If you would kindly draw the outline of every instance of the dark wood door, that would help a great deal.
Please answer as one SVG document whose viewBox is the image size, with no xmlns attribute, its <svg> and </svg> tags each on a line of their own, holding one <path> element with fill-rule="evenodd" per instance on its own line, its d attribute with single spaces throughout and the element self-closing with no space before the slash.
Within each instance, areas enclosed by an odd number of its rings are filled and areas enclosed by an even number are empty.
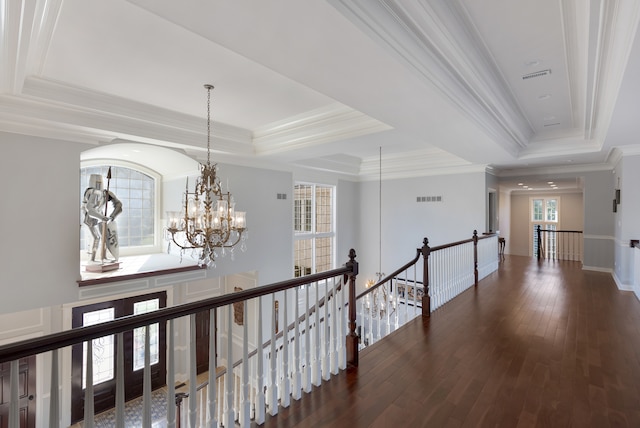
<svg viewBox="0 0 640 428">
<path fill-rule="evenodd" d="M 210 325 L 210 311 L 208 310 L 196 314 L 196 357 L 197 375 L 209 370 L 209 347 Z M 214 335 L 217 330 L 217 325 L 214 319 Z"/>
<path fill-rule="evenodd" d="M 20 428 L 35 428 L 36 410 L 35 389 L 36 391 L 36 359 L 34 355 L 20 360 L 19 365 L 19 394 Z M 0 364 L 0 428 L 7 428 L 10 403 L 10 363 Z"/>
<path fill-rule="evenodd" d="M 103 380 L 94 384 L 94 410 L 96 414 L 115 407 L 116 380 L 118 375 L 116 365 L 117 336 L 108 336 L 94 341 L 94 345 L 103 360 L 99 366 L 104 369 Z M 87 325 L 84 321 L 85 314 L 97 314 L 104 311 L 106 317 L 118 318 L 134 314 L 134 308 L 136 304 L 157 299 L 160 308 L 166 307 L 166 292 L 160 292 L 129 298 L 73 308 L 73 328 Z M 143 368 L 136 368 L 136 356 L 144 358 L 144 350 L 136 347 L 135 332 L 130 331 L 123 334 L 125 393 L 125 400 L 130 400 L 141 396 L 143 391 Z M 75 345 L 72 349 L 72 396 L 71 419 L 73 424 L 84 418 L 84 399 L 85 389 L 82 381 L 83 377 L 84 353 L 83 345 Z M 161 323 L 155 327 L 157 332 L 157 339 L 158 361 L 152 363 L 151 369 L 152 381 L 152 390 L 164 386 L 166 379 L 166 332 L 165 323 Z M 94 379 L 98 379 L 99 375 L 94 372 Z"/>
</svg>

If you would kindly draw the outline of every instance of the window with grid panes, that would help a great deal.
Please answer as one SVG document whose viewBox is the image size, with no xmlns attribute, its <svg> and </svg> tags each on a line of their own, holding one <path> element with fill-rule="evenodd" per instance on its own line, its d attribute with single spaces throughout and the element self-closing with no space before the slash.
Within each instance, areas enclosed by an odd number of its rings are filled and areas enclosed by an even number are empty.
<svg viewBox="0 0 640 428">
<path fill-rule="evenodd" d="M 537 231 L 538 225 L 543 230 L 548 230 L 553 231 L 558 230 L 559 226 L 558 224 L 559 220 L 559 198 L 530 198 L 531 204 L 530 229 L 532 233 L 531 245 L 532 255 L 537 255 L 539 245 Z M 555 233 L 542 233 L 541 238 L 545 241 L 541 243 L 544 252 L 551 254 L 556 251 L 556 237 Z"/>
<path fill-rule="evenodd" d="M 111 166 L 112 177 L 109 183 L 109 188 L 122 203 L 122 212 L 116 219 L 118 234 L 118 242 L 120 249 L 126 251 L 127 248 L 152 246 L 156 245 L 155 228 L 155 203 L 156 181 L 154 177 L 141 171 L 123 166 Z M 103 178 L 103 187 L 107 189 L 107 179 L 108 165 L 97 165 L 80 168 L 80 202 L 89 183 L 90 174 L 100 174 Z M 88 229 L 82 226 L 80 246 L 81 250 L 89 250 L 92 243 L 92 237 Z"/>
<path fill-rule="evenodd" d="M 294 185 L 294 265 L 295 269 L 294 276 L 299 277 L 332 269 L 334 265 L 334 240 L 335 236 L 334 215 L 334 201 L 335 187 L 316 184 L 301 184 Z"/>
</svg>

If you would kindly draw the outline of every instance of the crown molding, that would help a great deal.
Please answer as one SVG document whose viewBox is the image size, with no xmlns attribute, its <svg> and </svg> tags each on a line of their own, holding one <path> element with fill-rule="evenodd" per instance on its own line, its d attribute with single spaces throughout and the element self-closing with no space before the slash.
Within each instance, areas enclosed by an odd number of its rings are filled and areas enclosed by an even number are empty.
<svg viewBox="0 0 640 428">
<path fill-rule="evenodd" d="M 585 129 L 585 138 L 604 142 L 614 109 L 615 105 L 634 40 L 640 18 L 640 2 L 633 0 L 621 0 L 617 1 L 607 1 L 591 2 L 590 17 L 591 21 L 589 38 L 590 42 L 588 64 L 588 70 Z"/>
<path fill-rule="evenodd" d="M 521 168 L 517 168 L 506 170 L 498 170 L 495 175 L 501 178 L 512 177 L 541 176 L 564 174 L 571 174 L 602 171 L 609 171 L 613 169 L 611 165 L 607 163 L 594 163 L 590 164 L 570 164 L 558 166 L 533 167 Z"/>
<path fill-rule="evenodd" d="M 533 130 L 501 75 L 482 39 L 471 23 L 468 13 L 460 0 L 436 0 L 428 2 L 403 2 L 395 0 L 331 0 L 332 4 L 356 25 L 390 51 L 430 86 L 434 86 L 461 111 L 505 149 L 515 157 L 533 134 Z"/>
<path fill-rule="evenodd" d="M 316 146 L 324 143 L 347 139 L 388 130 L 393 128 L 385 124 L 349 107 L 339 104 L 335 104 L 273 123 L 254 131 L 253 140 L 256 155 L 267 155 Z"/>
<path fill-rule="evenodd" d="M 383 155 L 381 160 L 379 157 L 370 157 L 363 160 L 360 169 L 360 177 L 361 181 L 368 181 L 380 179 L 380 172 L 384 179 L 389 179 L 408 178 L 426 176 L 456 174 L 474 172 L 485 172 L 486 165 L 472 164 L 439 149 L 434 148 L 406 153 Z"/>
<path fill-rule="evenodd" d="M 38 78 L 29 78 L 25 81 L 24 96 L 0 96 L 1 102 L 0 111 L 4 117 L 10 117 L 14 123 L 12 132 L 31 134 L 30 128 L 47 129 L 55 133 L 63 130 L 70 140 L 94 143 L 118 138 L 128 140 L 181 148 L 190 147 L 206 151 L 206 130 L 202 125 L 202 119 L 180 113 L 61 83 Z M 253 150 L 250 131 L 219 123 L 212 130 L 213 151 L 252 154 Z"/>
<path fill-rule="evenodd" d="M 622 158 L 630 156 L 636 156 L 640 155 L 640 144 L 635 144 L 633 145 L 629 145 L 614 147 L 609 153 L 607 159 L 607 163 L 613 167 L 615 167 Z"/>
</svg>

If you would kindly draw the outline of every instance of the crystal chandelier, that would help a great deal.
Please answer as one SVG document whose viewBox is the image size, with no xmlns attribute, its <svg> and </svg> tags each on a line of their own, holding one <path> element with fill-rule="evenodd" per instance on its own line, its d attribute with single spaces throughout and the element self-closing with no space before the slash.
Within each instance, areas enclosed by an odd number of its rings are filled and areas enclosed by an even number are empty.
<svg viewBox="0 0 640 428">
<path fill-rule="evenodd" d="M 219 179 L 216 174 L 216 164 L 211 164 L 210 158 L 211 132 L 210 105 L 212 85 L 206 84 L 207 96 L 207 159 L 206 164 L 200 164 L 201 170 L 200 176 L 196 179 L 194 191 L 189 192 L 188 178 L 181 212 L 168 212 L 167 237 L 169 241 L 169 253 L 172 242 L 181 249 L 181 254 L 188 250 L 197 255 L 199 266 L 211 266 L 218 255 L 215 249 L 220 249 L 223 257 L 228 247 L 233 257 L 233 247 L 241 241 L 241 251 L 246 251 L 246 212 L 235 211 L 235 202 L 230 192 L 223 192 Z"/>
<path fill-rule="evenodd" d="M 378 316 L 381 320 L 386 315 L 388 310 L 390 310 L 390 315 L 395 312 L 395 303 L 390 298 L 386 289 L 386 284 L 383 284 L 365 296 L 364 307 L 365 311 L 371 315 L 374 319 Z M 370 288 L 375 284 L 375 280 L 368 280 L 366 283 L 366 288 Z M 378 277 L 378 281 L 380 281 L 384 275 L 383 273 L 375 273 Z"/>
</svg>

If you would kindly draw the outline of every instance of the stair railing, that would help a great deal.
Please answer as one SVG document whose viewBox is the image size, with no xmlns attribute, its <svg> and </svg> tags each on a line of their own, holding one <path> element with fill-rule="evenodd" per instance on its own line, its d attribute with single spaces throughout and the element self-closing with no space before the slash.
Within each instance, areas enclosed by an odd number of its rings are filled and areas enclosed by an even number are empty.
<svg viewBox="0 0 640 428">
<path fill-rule="evenodd" d="M 205 420 L 208 426 L 249 426 L 252 420 L 262 424 L 266 410 L 274 416 L 280 407 L 286 407 L 290 396 L 299 397 L 299 389 L 311 390 L 310 381 L 316 384 L 350 365 L 357 365 L 357 350 L 349 352 L 349 347 L 358 346 L 355 331 L 355 317 L 346 319 L 344 304 L 333 314 L 328 310 L 336 304 L 326 305 L 321 319 L 337 324 L 339 318 L 343 316 L 345 328 L 349 324 L 346 337 L 338 327 L 328 329 L 327 322 L 321 323 L 320 310 L 308 311 L 311 291 L 315 292 L 314 303 L 318 309 L 319 284 L 324 284 L 325 300 L 330 286 L 334 300 L 345 299 L 344 293 L 355 296 L 355 281 L 358 270 L 355 251 L 351 249 L 348 262 L 342 267 L 328 271 L 159 310 L 0 346 L 0 363 L 10 362 L 9 428 L 20 428 L 18 363 L 22 357 L 51 352 L 51 385 L 49 413 L 43 416 L 51 428 L 62 426 L 59 395 L 61 366 L 58 357 L 61 348 L 86 342 L 87 350 L 84 427 L 94 427 L 92 342 L 104 336 L 117 335 L 116 343 L 122 343 L 123 333 L 140 327 L 145 328 L 145 364 L 143 382 L 143 426 L 151 426 L 151 402 L 150 325 L 161 322 L 167 322 L 167 427 L 174 428 L 178 423 L 175 402 L 183 397 L 175 388 L 175 351 L 176 321 L 186 317 L 189 327 L 189 365 L 188 395 L 199 399 L 190 400 L 183 413 L 189 426 L 196 427 L 199 420 Z M 234 344 L 235 333 L 229 334 L 221 341 L 220 354 L 227 362 L 236 361 L 236 354 L 242 354 L 242 363 L 220 377 L 216 357 L 218 352 L 215 333 L 210 335 L 209 348 L 209 379 L 205 396 L 197 395 L 195 329 L 197 313 L 209 310 L 211 323 L 210 331 L 215 331 L 214 321 L 218 315 L 229 326 L 234 326 L 234 304 L 242 305 L 244 318 L 239 346 Z M 272 315 L 271 322 L 265 330 L 271 333 L 271 342 L 269 348 L 260 347 L 256 357 L 250 360 L 247 329 L 250 321 L 259 326 L 268 321 L 262 319 L 262 300 L 274 302 L 276 293 L 281 295 L 283 318 L 288 319 L 288 300 L 295 295 L 295 301 L 299 302 L 299 291 L 303 286 L 306 290 L 307 310 L 303 327 L 307 332 L 304 348 L 300 340 L 291 339 L 292 334 L 298 337 L 300 331 L 287 332 L 280 348 L 276 348 L 276 317 Z M 122 370 L 117 370 L 115 427 L 124 427 L 124 406 Z M 256 302 L 257 314 L 247 312 L 247 303 L 250 299 Z M 123 353 L 120 348 L 116 354 L 116 367 L 123 367 Z M 263 343 L 263 328 L 257 328 L 257 343 Z M 322 347 L 322 354 L 327 354 L 336 361 L 322 359 L 318 344 Z M 337 364 L 339 352 L 344 354 L 341 367 Z M 300 319 L 296 303 L 296 320 Z"/>
<path fill-rule="evenodd" d="M 378 341 L 412 319 L 421 315 L 427 317 L 434 311 L 473 285 L 477 285 L 480 280 L 497 270 L 499 261 L 498 236 L 494 233 L 481 236 L 474 230 L 472 238 L 430 248 L 428 239 L 424 238 L 422 247 L 417 249 L 415 257 L 397 270 L 369 287 L 357 296 L 356 306 L 358 315 L 359 348 L 362 349 Z M 418 266 L 418 261 L 422 255 L 422 270 Z"/>
<path fill-rule="evenodd" d="M 583 261 L 583 231 L 571 230 L 564 230 L 542 229 L 540 225 L 536 225 L 537 251 L 536 256 L 538 260 L 545 259 L 554 260 Z"/>
</svg>

